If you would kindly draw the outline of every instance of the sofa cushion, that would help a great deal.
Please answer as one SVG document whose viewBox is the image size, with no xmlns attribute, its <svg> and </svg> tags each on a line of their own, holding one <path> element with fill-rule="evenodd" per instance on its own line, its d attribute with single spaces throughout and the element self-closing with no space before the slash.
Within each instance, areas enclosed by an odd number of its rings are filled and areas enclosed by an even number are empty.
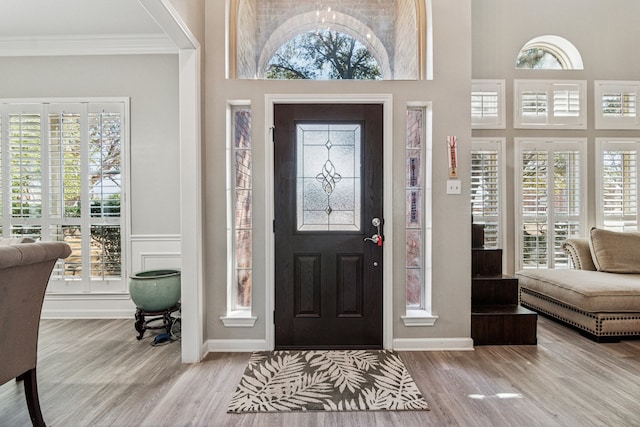
<svg viewBox="0 0 640 427">
<path fill-rule="evenodd" d="M 617 273 L 640 273 L 640 233 L 622 232 L 617 232 L 600 229 L 593 227 L 590 231 L 589 241 L 593 262 L 598 271 Z"/>
<path fill-rule="evenodd" d="M 622 274 L 585 270 L 563 269 L 533 269 L 531 270 L 521 270 L 516 273 L 521 288 L 526 288 L 588 312 L 640 312 L 640 274 Z"/>
<path fill-rule="evenodd" d="M 590 270 L 594 271 L 597 270 L 593 262 L 588 238 L 568 238 L 562 244 L 562 249 L 568 254 L 571 259 L 575 269 L 584 270 Z"/>
</svg>

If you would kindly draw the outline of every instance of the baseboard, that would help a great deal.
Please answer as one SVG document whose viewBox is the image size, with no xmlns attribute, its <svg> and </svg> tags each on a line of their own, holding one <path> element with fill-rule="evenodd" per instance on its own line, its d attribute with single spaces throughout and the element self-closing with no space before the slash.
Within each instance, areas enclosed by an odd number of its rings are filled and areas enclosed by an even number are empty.
<svg viewBox="0 0 640 427">
<path fill-rule="evenodd" d="M 206 352 L 244 352 L 263 351 L 267 350 L 267 341 L 263 339 L 213 339 L 206 341 Z"/>
<path fill-rule="evenodd" d="M 418 339 L 393 339 L 393 349 L 397 351 L 474 351 L 472 338 L 422 338 Z M 212 339 L 205 342 L 205 352 L 242 352 L 263 351 L 267 350 L 267 344 L 266 340 L 256 339 L 250 339 L 246 340 L 238 339 Z"/>
<path fill-rule="evenodd" d="M 128 294 L 114 295 L 55 295 L 47 295 L 44 302 L 41 317 L 44 319 L 130 319 L 134 319 L 136 309 Z"/>
<path fill-rule="evenodd" d="M 418 338 L 412 339 L 398 338 L 393 340 L 393 349 L 397 351 L 472 351 L 474 350 L 472 338 Z"/>
</svg>

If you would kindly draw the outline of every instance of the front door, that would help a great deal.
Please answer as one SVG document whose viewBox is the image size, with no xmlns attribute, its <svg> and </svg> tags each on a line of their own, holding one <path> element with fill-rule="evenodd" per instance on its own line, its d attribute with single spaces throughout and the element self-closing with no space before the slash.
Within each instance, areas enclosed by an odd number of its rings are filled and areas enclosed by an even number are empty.
<svg viewBox="0 0 640 427">
<path fill-rule="evenodd" d="M 308 348 L 382 348 L 383 240 L 373 235 L 383 234 L 383 160 L 383 108 L 381 104 L 276 104 L 274 108 L 275 216 L 275 345 L 277 349 Z"/>
</svg>

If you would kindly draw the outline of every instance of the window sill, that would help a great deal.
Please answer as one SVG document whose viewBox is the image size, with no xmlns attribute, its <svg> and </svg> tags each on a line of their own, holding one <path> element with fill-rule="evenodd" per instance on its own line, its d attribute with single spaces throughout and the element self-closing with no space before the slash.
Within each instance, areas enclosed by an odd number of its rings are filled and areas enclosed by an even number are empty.
<svg viewBox="0 0 640 427">
<path fill-rule="evenodd" d="M 234 311 L 236 312 L 231 312 L 226 316 L 220 316 L 220 319 L 223 323 L 225 327 L 253 327 L 258 317 L 251 316 L 250 312 L 240 311 Z"/>
<path fill-rule="evenodd" d="M 406 327 L 425 326 L 434 326 L 439 316 L 435 316 L 428 312 L 424 310 L 407 310 L 405 316 L 400 316 Z"/>
</svg>

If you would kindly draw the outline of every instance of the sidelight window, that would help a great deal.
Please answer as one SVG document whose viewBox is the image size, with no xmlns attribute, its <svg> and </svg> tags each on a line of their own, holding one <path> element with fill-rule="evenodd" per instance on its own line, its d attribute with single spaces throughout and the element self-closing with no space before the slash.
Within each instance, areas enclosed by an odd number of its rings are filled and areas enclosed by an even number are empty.
<svg viewBox="0 0 640 427">
<path fill-rule="evenodd" d="M 232 137 L 227 149 L 228 163 L 228 205 L 229 209 L 228 222 L 228 248 L 231 255 L 232 264 L 229 269 L 230 295 L 229 307 L 231 311 L 250 311 L 252 302 L 252 292 L 253 276 L 252 272 L 253 218 L 252 189 L 253 191 L 252 166 L 251 111 L 247 106 L 232 106 L 231 111 L 231 121 Z"/>
<path fill-rule="evenodd" d="M 431 142 L 428 136 L 431 115 L 428 106 L 422 104 L 408 107 L 406 114 L 405 176 L 405 273 L 406 295 L 406 315 L 401 317 L 405 326 L 431 326 L 437 321 L 437 316 L 433 316 L 431 312 L 431 189 Z"/>
</svg>

